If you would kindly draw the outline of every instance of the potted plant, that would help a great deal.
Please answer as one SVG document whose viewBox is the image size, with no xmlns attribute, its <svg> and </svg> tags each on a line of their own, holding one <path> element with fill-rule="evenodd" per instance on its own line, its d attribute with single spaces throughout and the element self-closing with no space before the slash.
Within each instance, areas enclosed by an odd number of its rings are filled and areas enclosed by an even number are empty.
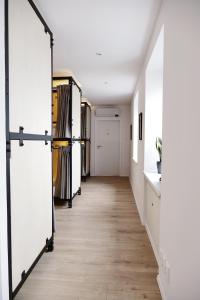
<svg viewBox="0 0 200 300">
<path fill-rule="evenodd" d="M 158 152 L 160 160 L 158 161 L 157 162 L 157 169 L 159 174 L 161 174 L 161 170 L 162 156 L 162 139 L 159 137 L 157 137 L 156 140 L 156 148 Z"/>
</svg>

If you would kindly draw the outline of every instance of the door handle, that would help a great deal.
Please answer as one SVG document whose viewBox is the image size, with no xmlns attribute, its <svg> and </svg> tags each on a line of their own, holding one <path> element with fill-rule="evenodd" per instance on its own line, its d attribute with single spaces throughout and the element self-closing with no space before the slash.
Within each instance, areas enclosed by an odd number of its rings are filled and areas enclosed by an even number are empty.
<svg viewBox="0 0 200 300">
<path fill-rule="evenodd" d="M 102 148 L 100 147 L 104 147 L 101 145 L 97 145 L 97 149 Z"/>
</svg>

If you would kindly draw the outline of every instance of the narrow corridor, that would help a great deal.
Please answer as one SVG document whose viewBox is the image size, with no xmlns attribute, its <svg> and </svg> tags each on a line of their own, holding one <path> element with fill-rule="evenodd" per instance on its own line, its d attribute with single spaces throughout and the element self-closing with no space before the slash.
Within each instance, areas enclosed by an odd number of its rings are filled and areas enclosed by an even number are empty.
<svg viewBox="0 0 200 300">
<path fill-rule="evenodd" d="M 57 218 L 55 241 L 55 249 L 53 253 L 49 253 L 44 255 L 18 294 L 15 300 L 136 300 L 147 299 L 156 300 L 160 300 L 161 298 L 156 280 L 157 272 L 157 265 L 144 227 L 141 225 L 129 182 L 128 178 L 112 177 L 91 177 L 87 182 L 82 185 L 82 195 L 75 198 L 73 204 L 73 208 L 69 209 L 65 206 L 56 206 L 56 220 Z"/>
</svg>

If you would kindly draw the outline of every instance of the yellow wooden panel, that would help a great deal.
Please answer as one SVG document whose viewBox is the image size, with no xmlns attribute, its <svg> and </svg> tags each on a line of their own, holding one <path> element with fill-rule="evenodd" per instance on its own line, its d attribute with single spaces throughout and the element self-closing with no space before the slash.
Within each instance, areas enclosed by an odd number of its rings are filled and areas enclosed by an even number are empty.
<svg viewBox="0 0 200 300">
<path fill-rule="evenodd" d="M 70 144 L 69 143 L 68 141 L 54 141 L 53 144 L 53 184 L 54 186 L 57 178 L 58 161 L 59 155 L 59 148 L 62 147 L 66 147 Z"/>
<path fill-rule="evenodd" d="M 61 85 L 68 84 L 69 84 L 69 80 L 67 79 L 61 79 L 63 80 L 59 79 L 55 79 L 57 80 L 53 80 L 53 88 L 55 88 Z"/>
</svg>

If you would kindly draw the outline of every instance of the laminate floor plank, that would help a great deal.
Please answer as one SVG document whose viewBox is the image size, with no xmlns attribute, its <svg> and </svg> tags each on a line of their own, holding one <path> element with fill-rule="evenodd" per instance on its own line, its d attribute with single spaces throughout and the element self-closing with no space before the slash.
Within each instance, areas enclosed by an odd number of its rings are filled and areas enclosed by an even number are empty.
<svg viewBox="0 0 200 300">
<path fill-rule="evenodd" d="M 141 224 L 129 182 L 128 178 L 118 177 L 90 177 L 87 182 L 82 184 L 82 195 L 75 198 L 73 202 L 73 208 L 69 210 L 65 204 L 56 206 L 56 221 L 55 250 L 51 253 L 44 254 L 18 294 L 15 299 L 20 300 L 136 300 L 148 299 L 151 300 L 161 300 L 160 294 L 156 280 L 158 270 L 154 255 L 144 227 Z"/>
</svg>

